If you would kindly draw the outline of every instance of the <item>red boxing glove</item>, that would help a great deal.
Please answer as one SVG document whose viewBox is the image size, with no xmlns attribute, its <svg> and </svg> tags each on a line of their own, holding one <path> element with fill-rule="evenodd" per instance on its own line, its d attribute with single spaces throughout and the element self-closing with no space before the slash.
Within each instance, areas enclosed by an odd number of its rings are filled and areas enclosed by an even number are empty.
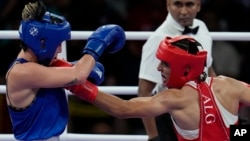
<svg viewBox="0 0 250 141">
<path fill-rule="evenodd" d="M 86 81 L 86 82 L 82 84 L 74 85 L 66 87 L 64 88 L 68 90 L 79 97 L 80 98 L 87 101 L 92 103 L 93 102 L 94 102 L 98 93 L 98 89 L 97 86 L 92 83 L 88 81 Z M 66 67 L 71 67 L 74 65 L 62 59 L 56 59 L 52 62 L 51 66 Z"/>
<path fill-rule="evenodd" d="M 53 61 L 50 66 L 61 67 L 71 67 L 74 65 L 70 63 L 65 60 L 61 59 L 56 59 L 54 60 Z"/>
<path fill-rule="evenodd" d="M 98 93 L 98 89 L 97 86 L 88 81 L 85 82 L 85 83 L 77 85 L 66 87 L 65 88 L 71 92 L 76 95 L 80 98 L 89 102 L 93 103 L 95 100 Z"/>
</svg>

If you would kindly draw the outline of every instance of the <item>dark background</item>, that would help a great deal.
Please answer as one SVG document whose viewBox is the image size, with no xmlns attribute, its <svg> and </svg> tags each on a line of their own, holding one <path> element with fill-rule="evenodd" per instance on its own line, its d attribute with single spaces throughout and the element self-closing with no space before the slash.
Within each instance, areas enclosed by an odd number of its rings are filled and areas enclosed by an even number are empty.
<svg viewBox="0 0 250 141">
<path fill-rule="evenodd" d="M 163 21 L 167 14 L 165 4 L 165 0 L 44 0 L 48 11 L 56 13 L 65 16 L 70 23 L 73 31 L 92 31 L 104 24 L 117 24 L 123 27 L 125 31 L 154 31 Z M 68 129 L 69 132 L 80 133 L 100 133 L 123 134 L 145 134 L 145 132 L 140 119 L 117 119 L 108 115 L 97 108 L 86 102 L 80 100 L 73 96 L 69 96 L 70 119 Z M 220 32 L 227 31 L 246 32 L 250 31 L 250 3 L 243 3 L 250 0 L 202 0 L 202 8 L 197 17 L 205 22 L 212 33 L 213 31 Z M 138 80 L 138 75 L 141 52 L 141 48 L 145 41 L 127 41 L 124 48 L 119 52 L 115 54 L 105 54 L 100 58 L 100 62 L 105 65 L 105 81 L 101 86 L 137 86 Z M 248 54 L 249 50 L 249 42 L 228 42 L 222 42 L 223 48 L 214 58 L 215 69 L 217 74 L 221 74 L 228 75 L 246 82 L 250 84 L 250 69 L 248 63 L 250 59 Z M 21 13 L 25 0 L 0 0 L 0 30 L 17 30 L 21 17 Z M 0 40 L 0 79 L 1 85 L 5 85 L 4 77 L 9 65 L 16 57 L 20 49 L 18 40 Z M 0 95 L 0 133 L 11 133 L 11 127 L 5 101 L 5 95 Z M 67 42 L 67 57 L 70 62 L 81 58 L 81 51 L 86 42 L 83 40 L 73 40 Z M 215 66 L 220 66 L 220 60 L 227 61 L 223 65 L 227 64 L 226 69 L 220 69 Z M 230 56 L 225 53 L 229 47 L 233 50 Z M 120 98 L 128 99 L 136 96 L 127 96 L 125 95 Z M 236 65 L 232 65 L 234 60 L 237 60 Z M 233 68 L 230 72 L 228 68 Z"/>
</svg>

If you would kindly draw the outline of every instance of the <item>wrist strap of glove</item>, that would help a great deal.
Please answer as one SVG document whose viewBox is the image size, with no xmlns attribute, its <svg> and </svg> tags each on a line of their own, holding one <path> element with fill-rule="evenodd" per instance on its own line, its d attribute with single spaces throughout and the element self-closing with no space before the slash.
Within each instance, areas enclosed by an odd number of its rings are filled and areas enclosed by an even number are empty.
<svg viewBox="0 0 250 141">
<path fill-rule="evenodd" d="M 93 103 L 95 100 L 98 93 L 98 87 L 90 82 L 88 81 L 85 82 L 85 83 L 77 85 L 69 86 L 70 87 L 65 87 L 66 89 L 70 91 L 74 94 L 78 96 L 80 98 L 89 102 Z"/>
</svg>

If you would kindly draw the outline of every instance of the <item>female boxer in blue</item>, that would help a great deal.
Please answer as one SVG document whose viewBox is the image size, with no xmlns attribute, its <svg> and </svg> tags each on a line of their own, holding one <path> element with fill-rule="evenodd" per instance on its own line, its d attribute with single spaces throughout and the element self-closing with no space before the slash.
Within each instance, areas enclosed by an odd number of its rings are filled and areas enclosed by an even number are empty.
<svg viewBox="0 0 250 141">
<path fill-rule="evenodd" d="M 96 31 L 92 33 L 83 49 L 83 56 L 71 67 L 52 67 L 51 63 L 57 59 L 57 54 L 61 52 L 61 42 L 71 39 L 71 30 L 69 22 L 64 17 L 48 12 L 41 0 L 26 4 L 22 12 L 22 20 L 19 28 L 19 32 L 21 43 L 21 50 L 11 65 L 6 75 L 6 88 L 7 92 L 6 97 L 9 112 L 12 123 L 12 127 L 15 139 L 24 141 L 41 140 L 47 140 L 60 141 L 60 135 L 64 130 L 68 121 L 68 106 L 64 87 L 83 83 L 90 77 L 102 77 L 102 76 L 95 74 L 96 70 L 103 71 L 102 66 L 96 63 L 101 54 L 105 51 L 112 53 L 119 51 L 123 47 L 125 40 L 125 34 L 122 28 L 117 25 L 106 25 L 99 27 Z M 86 99 L 91 101 L 91 97 L 85 97 Z"/>
</svg>

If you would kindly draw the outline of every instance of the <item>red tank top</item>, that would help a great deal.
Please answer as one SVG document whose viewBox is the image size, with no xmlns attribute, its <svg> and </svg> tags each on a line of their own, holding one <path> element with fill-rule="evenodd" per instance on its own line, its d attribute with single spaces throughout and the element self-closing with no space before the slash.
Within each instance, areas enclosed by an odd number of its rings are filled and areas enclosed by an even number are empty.
<svg viewBox="0 0 250 141">
<path fill-rule="evenodd" d="M 199 83 L 195 89 L 197 89 L 199 93 L 200 101 L 200 118 L 199 133 L 199 137 L 193 140 L 189 140 L 185 139 L 177 133 L 178 139 L 180 141 L 229 141 L 230 131 L 225 125 L 223 121 L 222 117 L 218 108 L 215 101 L 214 96 L 211 90 L 212 78 L 209 84 L 205 82 L 203 82 Z"/>
</svg>

